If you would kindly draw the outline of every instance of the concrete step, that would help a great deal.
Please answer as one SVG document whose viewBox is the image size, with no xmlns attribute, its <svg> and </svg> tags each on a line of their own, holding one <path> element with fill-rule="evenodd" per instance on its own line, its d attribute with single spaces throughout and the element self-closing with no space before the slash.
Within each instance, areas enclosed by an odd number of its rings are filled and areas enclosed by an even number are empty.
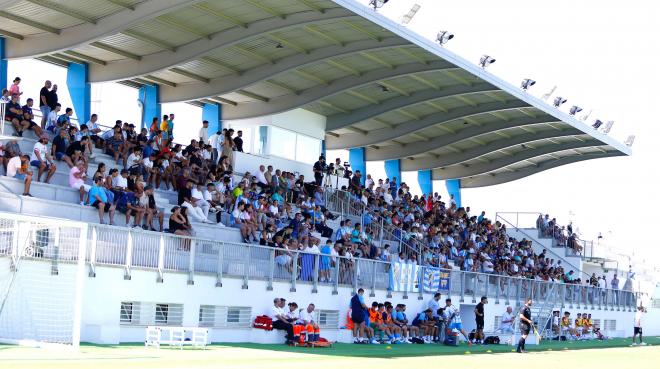
<svg viewBox="0 0 660 369">
<path fill-rule="evenodd" d="M 71 188 L 49 184 L 33 183 L 31 191 L 34 198 L 19 196 L 23 189 L 23 183 L 16 179 L 0 176 L 0 210 L 19 213 L 62 218 L 93 223 L 98 223 L 98 210 L 92 207 L 79 205 L 79 196 L 77 191 Z M 229 242 L 241 242 L 240 233 L 238 229 L 218 225 L 199 223 L 192 220 L 193 228 L 199 237 L 222 240 Z M 125 215 L 116 211 L 115 222 L 118 226 L 125 226 Z M 163 210 L 165 214 L 164 224 L 167 229 L 171 206 L 166 206 Z"/>
</svg>

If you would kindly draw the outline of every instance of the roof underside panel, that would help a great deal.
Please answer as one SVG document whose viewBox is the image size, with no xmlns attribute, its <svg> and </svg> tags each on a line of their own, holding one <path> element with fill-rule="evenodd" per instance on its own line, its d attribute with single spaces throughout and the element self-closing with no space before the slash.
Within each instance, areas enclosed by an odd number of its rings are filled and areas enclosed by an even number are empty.
<svg viewBox="0 0 660 369">
<path fill-rule="evenodd" d="M 401 159 L 402 170 L 433 169 L 434 179 L 459 178 L 465 188 L 506 182 L 557 166 L 588 159 L 630 154 L 629 148 L 580 121 L 492 75 L 460 57 L 352 0 L 213 0 L 197 1 L 175 0 L 22 0 L 3 10 L 0 33 L 9 37 L 6 50 L 9 58 L 33 56 L 64 66 L 69 61 L 90 63 L 90 81 L 118 81 L 136 88 L 146 83 L 160 84 L 161 102 L 187 101 L 197 105 L 212 102 L 226 105 L 223 111 L 224 119 L 250 118 L 302 108 L 327 117 L 326 149 L 366 147 L 366 160 Z"/>
</svg>

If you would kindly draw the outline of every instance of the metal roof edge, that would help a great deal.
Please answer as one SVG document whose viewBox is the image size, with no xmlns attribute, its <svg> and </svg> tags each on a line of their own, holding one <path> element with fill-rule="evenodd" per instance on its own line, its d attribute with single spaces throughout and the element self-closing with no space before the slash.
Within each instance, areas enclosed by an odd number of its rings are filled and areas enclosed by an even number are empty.
<svg viewBox="0 0 660 369">
<path fill-rule="evenodd" d="M 630 147 L 595 129 L 572 116 L 553 107 L 537 97 L 527 94 L 520 89 L 489 72 L 478 67 L 478 65 L 438 45 L 434 42 L 367 7 L 353 0 L 332 0 L 333 2 L 358 15 L 386 29 L 437 56 L 463 69 L 523 101 L 544 112 L 557 118 L 567 124 L 616 149 L 627 156 L 633 155 Z"/>
</svg>

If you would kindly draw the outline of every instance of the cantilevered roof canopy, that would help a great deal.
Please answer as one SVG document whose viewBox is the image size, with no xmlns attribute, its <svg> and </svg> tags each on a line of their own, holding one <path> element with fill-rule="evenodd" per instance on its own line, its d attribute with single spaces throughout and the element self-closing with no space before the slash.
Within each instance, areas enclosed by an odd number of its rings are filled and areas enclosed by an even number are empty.
<svg viewBox="0 0 660 369">
<path fill-rule="evenodd" d="M 432 169 L 435 179 L 461 178 L 462 187 L 475 187 L 507 182 L 550 168 L 582 160 L 631 154 L 631 149 L 561 111 L 507 83 L 445 49 L 352 0 L 85 0 L 22 0 L 3 7 L 0 34 L 7 36 L 6 56 L 11 59 L 33 57 L 64 66 L 72 62 L 88 62 L 90 82 L 115 81 L 136 87 L 158 83 L 162 102 L 187 101 L 194 104 L 210 103 L 223 104 L 223 119 L 249 118 L 303 108 L 327 117 L 326 149 L 366 147 L 366 160 L 401 159 L 402 171 Z"/>
</svg>

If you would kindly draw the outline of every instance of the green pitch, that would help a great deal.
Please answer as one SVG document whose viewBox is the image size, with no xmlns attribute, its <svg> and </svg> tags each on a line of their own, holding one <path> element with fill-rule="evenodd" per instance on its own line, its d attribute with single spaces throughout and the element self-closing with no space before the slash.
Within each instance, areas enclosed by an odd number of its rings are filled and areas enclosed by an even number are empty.
<svg viewBox="0 0 660 369">
<path fill-rule="evenodd" d="M 540 346 L 528 345 L 529 354 L 511 353 L 512 347 L 505 345 L 447 347 L 433 344 L 419 345 L 363 345 L 337 344 L 330 348 L 315 349 L 280 345 L 238 344 L 214 344 L 205 350 L 186 348 L 182 350 L 170 348 L 146 348 L 141 345 L 82 345 L 78 353 L 58 348 L 41 349 L 0 345 L 0 368 L 42 369 L 113 368 L 127 369 L 210 368 L 294 368 L 316 369 L 389 368 L 406 369 L 413 365 L 417 368 L 453 367 L 466 368 L 510 369 L 521 357 L 525 357 L 525 366 L 537 369 L 548 368 L 588 368 L 595 367 L 601 369 L 616 368 L 643 367 L 660 362 L 660 337 L 650 337 L 645 340 L 651 345 L 644 347 L 629 347 L 630 339 L 616 339 L 604 341 L 557 342 L 547 340 Z"/>
</svg>

